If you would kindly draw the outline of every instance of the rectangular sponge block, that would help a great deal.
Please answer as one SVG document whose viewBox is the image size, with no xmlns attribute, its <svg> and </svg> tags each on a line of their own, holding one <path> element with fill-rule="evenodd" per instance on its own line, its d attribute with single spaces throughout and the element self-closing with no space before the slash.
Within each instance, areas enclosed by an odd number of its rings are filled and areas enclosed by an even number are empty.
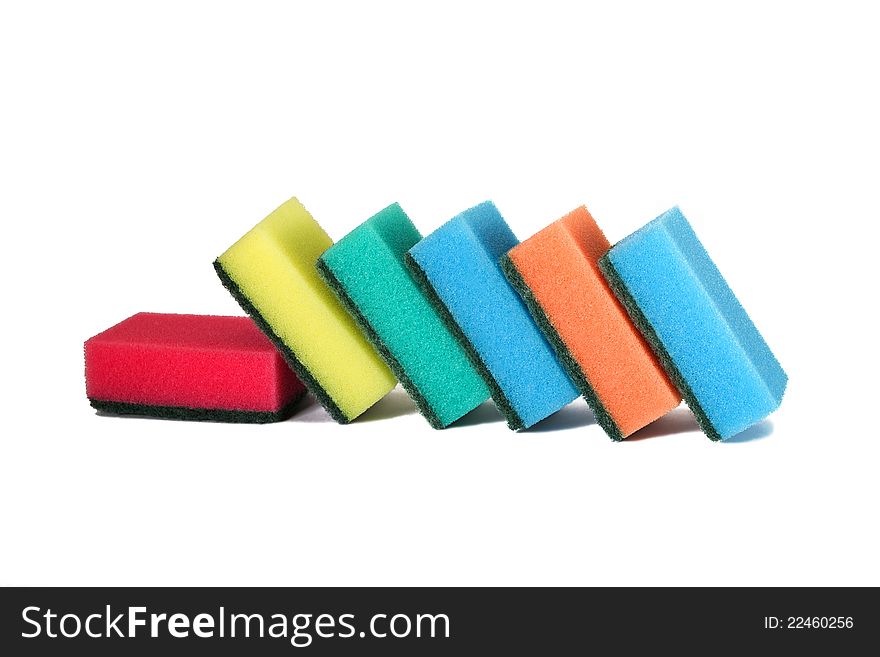
<svg viewBox="0 0 880 657">
<path fill-rule="evenodd" d="M 261 423 L 282 420 L 290 416 L 296 403 L 305 393 L 305 389 L 271 343 L 247 317 L 233 317 L 140 313 L 89 339 L 85 344 L 86 390 L 92 406 L 103 412 L 154 416 L 178 419 Z"/>
<path fill-rule="evenodd" d="M 404 263 L 404 253 L 421 239 L 420 233 L 399 205 L 393 204 L 369 219 L 328 249 L 317 261 L 318 271 L 357 321 L 432 426 L 439 429 L 447 426 L 489 398 L 489 390 L 460 345 L 436 310 L 426 298 Z"/>
<path fill-rule="evenodd" d="M 523 298 L 533 317 L 557 352 L 561 361 L 594 412 L 598 422 L 613 440 L 621 440 L 679 405 L 681 397 L 666 375 L 657 359 L 607 284 L 598 267 L 598 260 L 610 249 L 610 244 L 586 208 L 580 207 L 510 250 L 502 259 L 502 266 L 507 277 Z"/>
<path fill-rule="evenodd" d="M 394 376 L 330 289 L 319 276 L 315 266 L 318 258 L 332 243 L 331 239 L 295 198 L 287 201 L 246 234 L 217 259 L 214 264 L 218 276 L 242 307 L 275 344 L 300 378 L 335 420 L 342 423 L 351 421 L 384 396 L 396 385 Z"/>
<path fill-rule="evenodd" d="M 578 397 L 578 393 L 549 344 L 531 318 L 523 302 L 505 278 L 498 259 L 516 245 L 518 241 L 492 202 L 485 202 L 457 216 L 415 245 L 407 254 L 407 263 L 463 345 L 489 386 L 493 399 L 513 430 L 526 428 L 555 412 Z"/>
<path fill-rule="evenodd" d="M 708 436 L 714 440 L 721 440 L 737 434 L 765 417 L 779 406 L 787 383 L 787 376 L 678 208 L 673 208 L 618 243 L 600 261 L 600 267 L 614 290 L 656 352 Z"/>
</svg>

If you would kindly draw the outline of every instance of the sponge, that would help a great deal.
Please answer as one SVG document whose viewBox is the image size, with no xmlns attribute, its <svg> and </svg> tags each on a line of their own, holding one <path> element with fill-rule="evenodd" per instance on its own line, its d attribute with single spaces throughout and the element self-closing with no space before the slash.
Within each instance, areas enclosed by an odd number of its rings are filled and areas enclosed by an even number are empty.
<svg viewBox="0 0 880 657">
<path fill-rule="evenodd" d="M 600 261 L 600 267 L 617 295 L 654 349 L 694 413 L 702 429 L 712 440 L 721 440 L 738 434 L 779 407 L 787 382 L 787 376 L 679 209 L 673 208 L 618 243 Z"/>
<path fill-rule="evenodd" d="M 92 406 L 100 411 L 118 414 L 134 414 L 178 419 L 266 423 L 285 419 L 293 413 L 296 402 L 305 394 L 305 389 L 271 343 L 247 317 L 235 317 L 140 313 L 85 341 L 86 392 Z"/>
<path fill-rule="evenodd" d="M 613 440 L 621 440 L 679 405 L 681 397 L 605 281 L 598 267 L 598 259 L 608 251 L 610 244 L 586 208 L 582 206 L 542 230 L 509 251 L 501 260 L 504 273 L 523 298 L 533 317 L 555 349 L 560 360 L 594 412 L 597 421 Z"/>
<path fill-rule="evenodd" d="M 421 239 L 421 235 L 400 206 L 395 203 L 375 215 L 328 249 L 317 261 L 318 271 L 358 323 L 417 405 L 432 427 L 442 429 L 478 406 L 489 397 L 488 388 L 469 360 L 464 350 L 446 326 L 436 310 L 426 299 L 403 262 L 405 252 Z"/>
<path fill-rule="evenodd" d="M 411 248 L 406 257 L 407 263 L 471 358 L 488 385 L 493 399 L 513 430 L 529 427 L 577 398 L 578 393 L 550 346 L 531 318 L 521 299 L 503 276 L 499 262 L 501 256 L 516 245 L 518 241 L 492 202 L 485 202 L 457 216 Z"/>
<path fill-rule="evenodd" d="M 223 284 L 262 330 L 275 344 L 299 377 L 334 419 L 342 424 L 351 421 L 388 393 L 396 384 L 394 376 L 328 287 L 320 278 L 315 267 L 317 259 L 333 242 L 297 199 L 293 198 L 282 205 L 241 238 L 214 262 L 215 269 Z"/>
</svg>

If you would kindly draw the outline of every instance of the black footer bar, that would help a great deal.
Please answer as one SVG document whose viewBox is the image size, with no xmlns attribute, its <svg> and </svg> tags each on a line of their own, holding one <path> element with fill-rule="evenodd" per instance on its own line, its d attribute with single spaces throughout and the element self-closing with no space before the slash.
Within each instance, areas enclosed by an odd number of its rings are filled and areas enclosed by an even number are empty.
<svg viewBox="0 0 880 657">
<path fill-rule="evenodd" d="M 676 650 L 676 654 L 711 653 L 723 648 L 831 651 L 841 654 L 875 644 L 879 610 L 877 589 L 861 588 L 563 588 L 74 588 L 9 588 L 0 590 L 0 655 L 88 654 L 93 655 L 293 654 L 330 655 L 359 654 L 408 655 L 467 654 L 483 650 L 490 654 L 568 654 L 574 650 Z"/>
</svg>

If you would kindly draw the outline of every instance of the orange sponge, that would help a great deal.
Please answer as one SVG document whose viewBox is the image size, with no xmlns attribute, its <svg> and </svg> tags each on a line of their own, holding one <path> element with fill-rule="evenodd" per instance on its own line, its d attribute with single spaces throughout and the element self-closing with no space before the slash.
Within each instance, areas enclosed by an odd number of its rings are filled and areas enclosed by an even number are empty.
<svg viewBox="0 0 880 657">
<path fill-rule="evenodd" d="M 598 422 L 613 439 L 621 440 L 679 405 L 681 398 L 654 355 L 607 284 L 598 267 L 598 260 L 610 249 L 610 244 L 586 208 L 582 206 L 510 250 L 501 260 L 505 274 L 524 299 L 532 315 L 556 350 L 562 362 L 595 413 Z"/>
</svg>

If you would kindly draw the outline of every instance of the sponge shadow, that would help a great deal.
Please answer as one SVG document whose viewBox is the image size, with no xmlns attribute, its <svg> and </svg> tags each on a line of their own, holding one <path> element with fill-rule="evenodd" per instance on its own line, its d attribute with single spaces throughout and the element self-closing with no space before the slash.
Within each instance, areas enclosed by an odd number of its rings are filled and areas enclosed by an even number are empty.
<svg viewBox="0 0 880 657">
<path fill-rule="evenodd" d="M 463 416 L 447 427 L 447 430 L 462 427 L 474 426 L 503 421 L 503 417 L 491 401 L 486 401 L 476 408 Z"/>
<path fill-rule="evenodd" d="M 687 407 L 679 407 L 628 437 L 624 442 L 631 442 L 689 432 L 702 432 L 692 412 Z"/>
<path fill-rule="evenodd" d="M 627 438 L 625 442 L 629 442 L 689 432 L 701 433 L 701 429 L 691 411 L 685 407 L 679 407 Z M 765 438 L 773 433 L 773 424 L 771 420 L 765 419 L 742 432 L 725 440 L 720 441 L 724 444 L 736 444 L 749 442 Z"/>
<path fill-rule="evenodd" d="M 354 422 L 370 422 L 391 419 L 416 413 L 417 409 L 413 401 L 403 389 L 397 387 L 357 418 Z"/>
<path fill-rule="evenodd" d="M 736 444 L 750 442 L 762 439 L 767 437 L 773 433 L 774 427 L 772 421 L 766 419 L 750 427 L 742 432 L 723 441 L 724 444 Z"/>
<path fill-rule="evenodd" d="M 557 412 L 523 431 L 525 433 L 537 433 L 568 430 L 580 428 L 596 424 L 595 416 L 585 404 L 575 402 L 566 406 Z"/>
<path fill-rule="evenodd" d="M 316 400 L 312 394 L 307 394 L 296 413 L 292 417 L 290 421 L 312 423 L 323 423 L 328 422 L 333 423 L 335 422 L 322 406 Z"/>
<path fill-rule="evenodd" d="M 354 420 L 355 423 L 385 420 L 412 414 L 417 412 L 416 406 L 405 392 L 399 386 Z M 310 423 L 335 423 L 335 421 L 317 401 L 312 395 L 308 395 L 307 399 L 292 419 L 296 421 Z"/>
</svg>

